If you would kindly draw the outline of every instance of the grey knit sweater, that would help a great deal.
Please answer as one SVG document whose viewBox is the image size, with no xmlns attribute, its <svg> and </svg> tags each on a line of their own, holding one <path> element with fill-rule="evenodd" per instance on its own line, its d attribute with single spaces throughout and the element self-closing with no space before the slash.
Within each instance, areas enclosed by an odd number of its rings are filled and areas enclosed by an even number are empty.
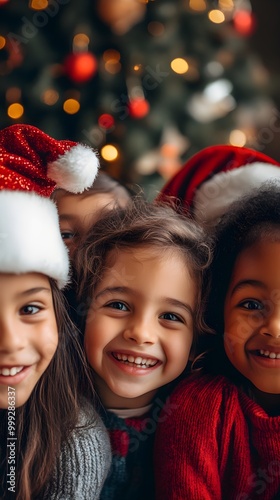
<svg viewBox="0 0 280 500">
<path fill-rule="evenodd" d="M 93 408 L 86 407 L 81 413 L 79 421 L 79 428 L 77 427 L 64 445 L 52 478 L 48 486 L 44 496 L 44 500 L 98 500 L 104 482 L 110 467 L 111 459 L 111 455 L 110 444 L 108 434 L 100 418 Z M 90 425 L 86 425 L 90 418 Z"/>
</svg>

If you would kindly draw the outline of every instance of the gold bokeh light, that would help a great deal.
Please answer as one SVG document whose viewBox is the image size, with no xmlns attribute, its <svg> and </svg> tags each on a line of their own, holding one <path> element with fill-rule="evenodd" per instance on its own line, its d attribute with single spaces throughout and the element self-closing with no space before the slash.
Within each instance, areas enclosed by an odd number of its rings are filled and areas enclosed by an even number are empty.
<svg viewBox="0 0 280 500">
<path fill-rule="evenodd" d="M 12 103 L 8 108 L 7 113 L 10 118 L 14 119 L 18 119 L 23 116 L 24 111 L 24 107 L 19 103 Z"/>
<path fill-rule="evenodd" d="M 118 156 L 118 150 L 115 146 L 111 144 L 108 144 L 104 146 L 103 147 L 101 150 L 101 155 L 103 159 L 110 162 L 116 160 Z"/>
<path fill-rule="evenodd" d="M 70 98 L 66 100 L 65 100 L 63 104 L 63 110 L 67 113 L 72 115 L 73 114 L 77 113 L 80 109 L 80 104 L 76 99 Z"/>
<path fill-rule="evenodd" d="M 224 13 L 221 10 L 215 9 L 213 10 L 211 10 L 208 14 L 208 18 L 209 16 L 210 21 L 216 24 L 220 24 L 224 22 L 225 21 L 225 17 Z"/>
<path fill-rule="evenodd" d="M 189 68 L 189 66 L 186 60 L 182 58 L 176 58 L 172 60 L 170 65 L 172 70 L 176 73 L 179 74 L 183 74 L 187 72 Z"/>
</svg>

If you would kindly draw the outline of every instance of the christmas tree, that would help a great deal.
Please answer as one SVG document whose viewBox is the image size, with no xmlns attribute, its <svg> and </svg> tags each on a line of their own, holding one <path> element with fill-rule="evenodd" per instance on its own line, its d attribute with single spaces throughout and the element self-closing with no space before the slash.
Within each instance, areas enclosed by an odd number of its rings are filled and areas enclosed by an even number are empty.
<svg viewBox="0 0 280 500">
<path fill-rule="evenodd" d="M 16 123 L 30 123 L 59 139 L 66 138 L 86 143 L 99 151 L 103 169 L 124 182 L 142 184 L 148 197 L 152 198 L 156 192 L 181 166 L 186 159 L 200 149 L 213 144 L 226 143 L 263 149 L 270 129 L 278 116 L 268 94 L 269 80 L 267 71 L 249 48 L 248 37 L 254 31 L 255 22 L 249 0 L 98 0 L 90 2 L 86 0 L 32 0 L 28 3 L 21 0 L 0 0 L 0 65 L 1 127 Z"/>
</svg>

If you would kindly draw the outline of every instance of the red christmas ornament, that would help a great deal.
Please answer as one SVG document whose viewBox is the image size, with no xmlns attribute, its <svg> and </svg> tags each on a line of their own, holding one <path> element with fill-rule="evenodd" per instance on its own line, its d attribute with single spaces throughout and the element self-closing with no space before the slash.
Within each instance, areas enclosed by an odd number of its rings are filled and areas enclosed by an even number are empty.
<svg viewBox="0 0 280 500">
<path fill-rule="evenodd" d="M 244 10 L 240 10 L 235 13 L 233 20 L 233 23 L 235 28 L 237 32 L 244 36 L 248 36 L 252 34 L 255 28 L 255 23 L 256 25 L 255 19 L 252 13 L 248 11 Z"/>
<path fill-rule="evenodd" d="M 107 113 L 103 113 L 105 114 L 100 115 L 98 119 L 98 123 L 100 127 L 104 129 L 109 130 L 114 126 L 115 122 L 114 117 L 111 115 Z"/>
<path fill-rule="evenodd" d="M 78 83 L 83 83 L 91 79 L 95 74 L 97 70 L 97 59 L 92 53 L 88 52 L 82 52 L 80 53 L 73 53 L 67 56 L 64 62 L 64 68 L 67 75 L 73 82 Z"/>
<path fill-rule="evenodd" d="M 129 112 L 131 117 L 136 119 L 140 119 L 144 117 L 149 113 L 150 107 L 150 106 L 147 100 L 143 98 L 136 98 L 131 100 L 128 106 Z"/>
</svg>

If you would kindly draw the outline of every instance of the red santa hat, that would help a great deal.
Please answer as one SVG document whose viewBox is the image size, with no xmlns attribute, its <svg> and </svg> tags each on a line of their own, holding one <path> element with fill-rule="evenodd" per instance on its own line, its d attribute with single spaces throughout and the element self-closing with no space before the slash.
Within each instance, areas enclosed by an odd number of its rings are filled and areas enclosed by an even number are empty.
<svg viewBox="0 0 280 500">
<path fill-rule="evenodd" d="M 48 198 L 55 188 L 59 187 L 75 193 L 81 192 L 92 184 L 98 170 L 98 160 L 96 155 L 89 147 L 70 141 L 59 141 L 52 138 L 37 128 L 29 125 L 20 124 L 8 127 L 0 131 L 0 272 L 17 274 L 31 272 L 36 272 L 44 274 L 56 280 L 60 289 L 68 282 L 69 263 L 68 252 L 60 234 L 57 210 L 53 201 Z"/>
<path fill-rule="evenodd" d="M 197 153 L 186 162 L 182 168 L 162 189 L 157 199 L 163 201 L 176 200 L 193 215 L 196 220 L 206 223 L 213 222 L 225 213 L 230 204 L 241 196 L 248 193 L 254 188 L 260 187 L 265 182 L 276 179 L 280 180 L 280 163 L 260 152 L 248 148 L 225 145 L 215 145 L 206 148 Z"/>
</svg>

